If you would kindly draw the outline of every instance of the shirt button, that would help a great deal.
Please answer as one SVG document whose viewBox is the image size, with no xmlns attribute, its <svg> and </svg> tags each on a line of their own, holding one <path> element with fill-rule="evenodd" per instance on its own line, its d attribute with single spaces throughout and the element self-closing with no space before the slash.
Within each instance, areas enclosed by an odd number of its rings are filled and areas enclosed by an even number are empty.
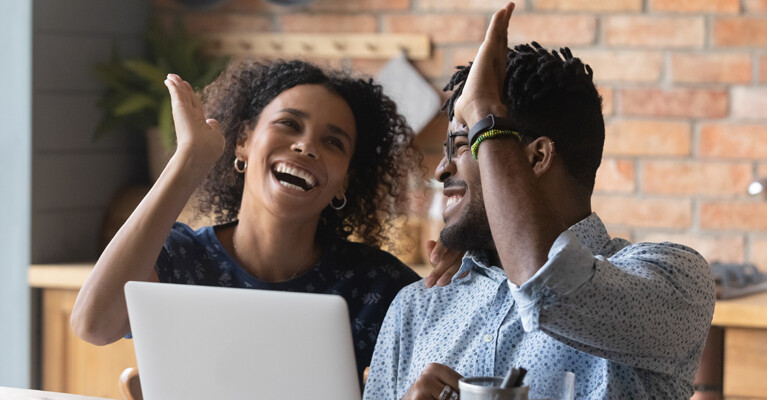
<svg viewBox="0 0 767 400">
<path fill-rule="evenodd" d="M 484 341 L 487 343 L 492 342 L 494 337 L 493 336 L 492 334 L 488 334 L 484 336 Z"/>
</svg>

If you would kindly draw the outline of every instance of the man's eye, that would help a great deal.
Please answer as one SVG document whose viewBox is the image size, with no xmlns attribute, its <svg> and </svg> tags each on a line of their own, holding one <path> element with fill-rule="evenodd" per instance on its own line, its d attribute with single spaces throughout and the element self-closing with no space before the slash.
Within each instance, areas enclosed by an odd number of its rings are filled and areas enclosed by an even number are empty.
<svg viewBox="0 0 767 400">
<path fill-rule="evenodd" d="M 459 149 L 463 147 L 468 146 L 468 142 L 465 140 L 456 140 L 454 143 L 454 145 L 455 149 Z"/>
</svg>

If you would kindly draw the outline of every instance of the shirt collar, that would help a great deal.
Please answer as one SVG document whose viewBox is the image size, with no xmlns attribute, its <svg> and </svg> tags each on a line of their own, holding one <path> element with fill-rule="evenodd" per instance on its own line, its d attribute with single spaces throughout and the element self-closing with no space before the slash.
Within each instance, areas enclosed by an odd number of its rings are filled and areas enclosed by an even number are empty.
<svg viewBox="0 0 767 400">
<path fill-rule="evenodd" d="M 574 233 L 581 243 L 582 246 L 587 248 L 594 254 L 601 254 L 601 250 L 608 246 L 611 239 L 603 222 L 597 215 L 597 214 L 593 212 L 588 216 L 570 227 L 569 230 Z"/>
<path fill-rule="evenodd" d="M 500 282 L 506 280 L 506 276 L 503 270 L 497 266 L 491 265 L 487 252 L 484 250 L 469 250 L 463 256 L 461 266 L 458 271 L 454 276 L 452 280 L 453 283 L 466 283 L 471 280 L 473 274 L 478 273 L 486 276 L 494 281 Z"/>
<path fill-rule="evenodd" d="M 499 267 L 490 264 L 488 253 L 484 250 L 469 250 L 463 256 L 461 266 L 452 279 L 452 283 L 465 283 L 471 280 L 471 275 L 476 272 L 481 273 L 496 281 L 502 281 L 506 280 L 506 276 L 503 270 Z M 592 212 L 589 216 L 573 225 L 569 228 L 579 240 L 583 246 L 591 250 L 592 254 L 600 254 L 600 251 L 608 245 L 611 239 L 604 224 L 596 213 Z"/>
</svg>

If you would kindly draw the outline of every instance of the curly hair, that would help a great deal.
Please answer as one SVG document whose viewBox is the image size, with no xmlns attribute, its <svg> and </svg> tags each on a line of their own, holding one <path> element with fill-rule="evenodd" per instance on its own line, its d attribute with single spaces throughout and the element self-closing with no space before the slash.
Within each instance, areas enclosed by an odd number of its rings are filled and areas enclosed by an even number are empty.
<svg viewBox="0 0 767 400">
<path fill-rule="evenodd" d="M 520 129 L 524 139 L 529 140 L 546 135 L 556 143 L 557 155 L 561 157 L 571 176 L 590 194 L 593 190 L 596 172 L 601 162 L 605 136 L 605 130 L 602 112 L 602 99 L 593 82 L 593 70 L 578 58 L 574 58 L 569 48 L 561 48 L 560 52 L 547 50 L 535 42 L 515 46 L 507 52 L 507 67 L 500 98 L 509 112 L 521 121 Z M 453 119 L 455 103 L 461 93 L 472 64 L 459 67 L 443 90 L 454 92 L 444 104 L 442 110 L 447 112 L 449 117 Z"/>
<path fill-rule="evenodd" d="M 357 140 L 348 171 L 347 206 L 340 210 L 324 207 L 316 235 L 317 242 L 328 243 L 335 239 L 347 239 L 351 236 L 369 245 L 378 247 L 391 244 L 387 230 L 391 221 L 402 213 L 408 173 L 419 170 L 421 155 L 413 144 L 414 133 L 405 120 L 397 111 L 396 104 L 383 93 L 382 88 L 370 79 L 356 78 L 344 71 L 327 71 L 310 63 L 297 60 L 237 60 L 230 63 L 216 80 L 202 90 L 202 97 L 207 118 L 214 118 L 219 122 L 226 139 L 225 150 L 200 188 L 197 208 L 201 213 L 212 215 L 217 223 L 231 222 L 239 217 L 245 177 L 234 171 L 232 164 L 238 139 L 255 128 L 262 110 L 283 91 L 299 85 L 317 84 L 342 97 L 351 108 L 356 124 Z"/>
</svg>

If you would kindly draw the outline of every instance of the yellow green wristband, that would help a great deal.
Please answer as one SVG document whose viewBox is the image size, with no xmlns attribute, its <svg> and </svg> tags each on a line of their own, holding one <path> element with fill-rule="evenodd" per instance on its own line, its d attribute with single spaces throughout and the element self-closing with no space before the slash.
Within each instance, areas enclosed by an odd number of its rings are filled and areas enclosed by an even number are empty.
<svg viewBox="0 0 767 400">
<path fill-rule="evenodd" d="M 488 131 L 481 134 L 474 142 L 471 147 L 472 155 L 476 161 L 478 156 L 478 151 L 480 143 L 485 140 L 490 139 L 501 137 L 506 137 L 510 136 L 515 138 L 521 143 L 521 135 L 517 131 L 493 129 Z"/>
</svg>

